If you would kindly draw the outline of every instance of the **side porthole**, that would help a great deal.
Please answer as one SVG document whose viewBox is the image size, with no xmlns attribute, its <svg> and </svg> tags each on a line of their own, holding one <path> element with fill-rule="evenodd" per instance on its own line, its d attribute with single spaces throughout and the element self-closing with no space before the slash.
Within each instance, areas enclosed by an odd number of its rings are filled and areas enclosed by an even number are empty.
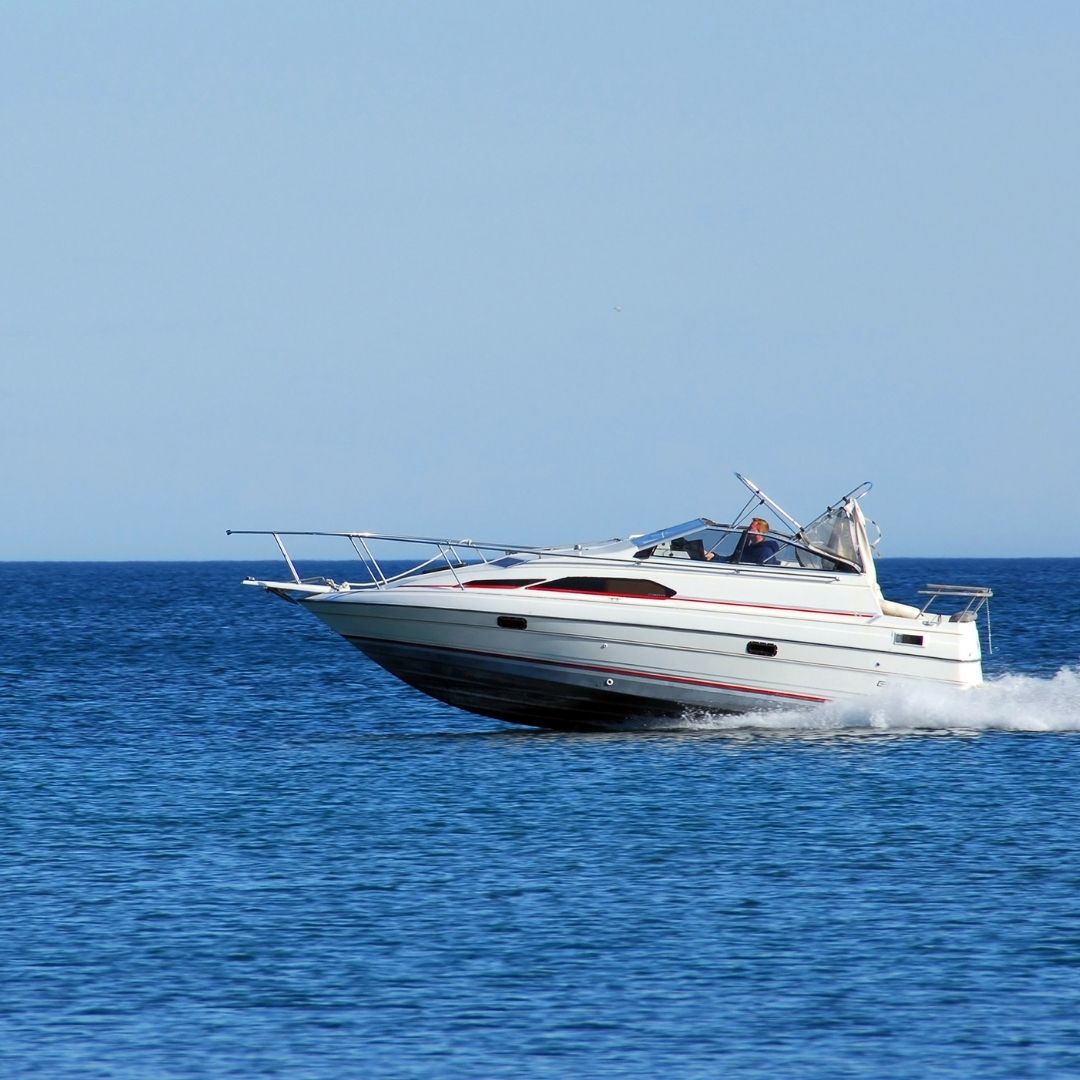
<svg viewBox="0 0 1080 1080">
<path fill-rule="evenodd" d="M 779 647 L 774 643 L 755 641 L 749 641 L 746 646 L 746 652 L 751 655 L 770 657 L 775 657 Z"/>
<path fill-rule="evenodd" d="M 525 618 L 513 616 L 499 616 L 497 619 L 497 625 L 502 628 L 520 630 L 525 630 L 527 627 L 527 621 Z"/>
<path fill-rule="evenodd" d="M 923 646 L 925 638 L 921 635 L 902 633 L 894 633 L 893 638 L 895 644 L 915 646 Z"/>
</svg>

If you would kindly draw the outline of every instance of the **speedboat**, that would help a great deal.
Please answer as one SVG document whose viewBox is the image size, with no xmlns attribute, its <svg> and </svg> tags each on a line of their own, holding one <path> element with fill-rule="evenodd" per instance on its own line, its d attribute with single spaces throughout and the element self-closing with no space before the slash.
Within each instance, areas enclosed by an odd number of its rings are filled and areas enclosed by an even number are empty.
<svg viewBox="0 0 1080 1080">
<path fill-rule="evenodd" d="M 919 684 L 966 688 L 983 682 L 978 614 L 993 593 L 986 587 L 928 584 L 922 607 L 885 600 L 878 583 L 874 558 L 880 532 L 861 510 L 869 481 L 843 496 L 803 526 L 746 477 L 735 474 L 751 494 L 729 525 L 704 517 L 624 538 L 550 548 L 362 532 L 229 531 L 273 537 L 289 571 L 285 580 L 248 579 L 244 582 L 300 604 L 382 667 L 421 692 L 461 709 L 516 724 L 564 730 L 622 730 L 672 726 L 693 713 L 742 713 L 785 706 L 859 701 L 888 689 Z M 285 539 L 332 536 L 350 546 L 356 580 L 301 576 Z M 419 562 L 394 560 L 394 550 L 424 553 Z"/>
</svg>

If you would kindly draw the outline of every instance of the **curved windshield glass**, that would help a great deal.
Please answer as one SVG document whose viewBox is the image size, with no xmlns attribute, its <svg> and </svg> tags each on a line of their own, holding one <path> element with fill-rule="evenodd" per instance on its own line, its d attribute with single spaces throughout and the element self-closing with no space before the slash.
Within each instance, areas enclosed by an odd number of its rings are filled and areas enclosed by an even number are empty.
<svg viewBox="0 0 1080 1080">
<path fill-rule="evenodd" d="M 861 569 L 862 565 L 857 544 L 854 523 L 845 505 L 840 507 L 829 508 L 825 513 L 803 528 L 800 538 L 812 548 L 833 554 Z"/>
</svg>

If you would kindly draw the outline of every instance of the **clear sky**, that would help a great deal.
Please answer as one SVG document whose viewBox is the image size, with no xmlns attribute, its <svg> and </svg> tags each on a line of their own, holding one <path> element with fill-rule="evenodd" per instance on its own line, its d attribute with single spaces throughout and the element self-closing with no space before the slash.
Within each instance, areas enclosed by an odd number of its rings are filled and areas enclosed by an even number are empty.
<svg viewBox="0 0 1080 1080">
<path fill-rule="evenodd" d="M 3 457 L 0 559 L 247 558 L 274 554 L 263 542 L 223 535 L 230 528 L 368 529 L 554 544 L 646 530 L 701 514 L 727 521 L 744 502 L 732 470 L 744 471 L 802 519 L 866 478 L 876 482 L 864 508 L 883 525 L 885 555 L 1079 555 L 1080 5 L 1073 3 L 480 3 L 0 3 L 0 451 Z"/>
</svg>

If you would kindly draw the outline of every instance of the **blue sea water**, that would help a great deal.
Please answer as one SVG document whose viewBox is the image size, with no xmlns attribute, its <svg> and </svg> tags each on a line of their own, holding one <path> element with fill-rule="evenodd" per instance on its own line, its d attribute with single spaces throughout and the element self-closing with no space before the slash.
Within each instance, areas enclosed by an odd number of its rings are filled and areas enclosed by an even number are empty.
<svg viewBox="0 0 1080 1080">
<path fill-rule="evenodd" d="M 1080 560 L 882 561 L 886 595 L 909 602 L 928 580 L 993 586 L 991 684 L 973 695 L 918 692 L 857 707 L 793 710 L 747 718 L 701 717 L 685 732 L 573 736 L 520 729 L 457 712 L 402 687 L 301 610 L 238 584 L 242 576 L 279 568 L 236 564 L 0 564 L 0 1076 L 55 1078 L 930 1077 L 1076 1077 L 1080 1072 Z"/>
</svg>

